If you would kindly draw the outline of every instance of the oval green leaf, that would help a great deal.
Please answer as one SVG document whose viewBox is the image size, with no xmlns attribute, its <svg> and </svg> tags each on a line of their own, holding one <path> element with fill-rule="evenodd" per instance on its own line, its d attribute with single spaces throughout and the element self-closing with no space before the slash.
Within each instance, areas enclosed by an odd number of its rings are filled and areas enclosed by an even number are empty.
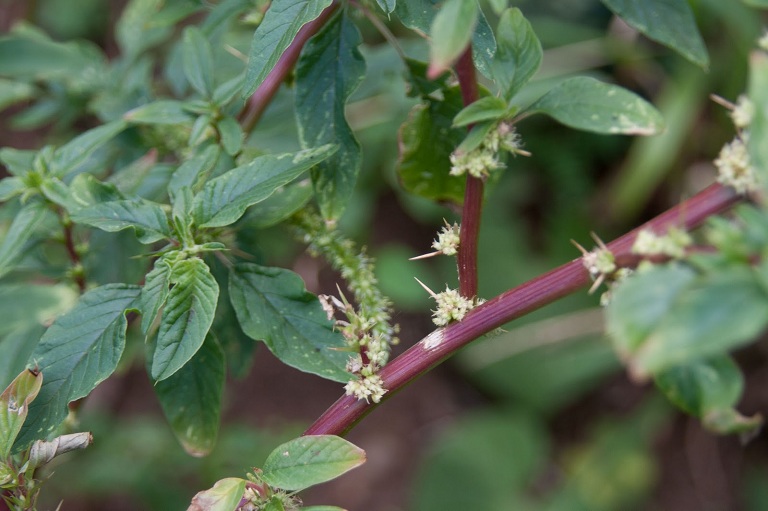
<svg viewBox="0 0 768 511">
<path fill-rule="evenodd" d="M 652 268 L 636 274 L 620 284 L 612 294 L 612 298 L 606 310 L 606 329 L 617 352 L 624 358 L 631 357 L 640 347 L 644 341 L 672 307 L 678 297 L 694 280 L 696 275 L 690 268 L 677 264 Z"/>
<path fill-rule="evenodd" d="M 739 267 L 713 274 L 701 279 L 680 294 L 673 306 L 635 353 L 631 363 L 638 374 L 652 374 L 670 367 L 725 353 L 754 339 L 768 325 L 768 297 L 756 274 L 748 268 Z"/>
<path fill-rule="evenodd" d="M 461 108 L 461 100 L 458 91 L 454 89 L 445 89 L 445 101 L 431 100 L 414 106 L 399 131 L 399 158 L 396 164 L 396 170 L 402 185 L 407 191 L 428 199 L 440 201 L 450 201 L 461 205 L 463 201 L 466 178 L 459 176 L 450 176 L 450 154 L 462 141 L 466 135 L 466 130 L 452 127 L 453 119 Z"/>
<path fill-rule="evenodd" d="M 218 432 L 221 412 L 221 403 L 225 377 L 225 363 L 223 351 L 212 337 L 208 336 L 203 345 L 187 363 L 180 370 L 154 387 L 164 413 L 174 433 L 186 452 L 193 456 L 200 457 L 209 454 L 215 445 Z"/>
<path fill-rule="evenodd" d="M 30 201 L 22 207 L 16 215 L 7 231 L 5 236 L 0 244 L 0 277 L 13 270 L 24 252 L 25 244 L 37 233 L 38 229 L 50 212 L 42 202 L 38 201 Z"/>
<path fill-rule="evenodd" d="M 208 40 L 199 28 L 195 26 L 186 27 L 183 35 L 182 58 L 184 73 L 191 86 L 204 97 L 211 97 L 214 89 L 214 73 L 213 58 L 211 46 Z"/>
<path fill-rule="evenodd" d="M 317 18 L 323 10 L 331 4 L 332 0 L 273 0 L 262 21 L 255 32 L 248 59 L 243 97 L 249 97 L 266 78 L 303 25 Z"/>
<path fill-rule="evenodd" d="M 199 258 L 194 257 L 173 263 L 168 282 L 173 286 L 168 294 L 161 317 L 151 371 L 153 378 L 158 381 L 168 378 L 184 366 L 201 347 L 213 321 L 219 292 L 219 288 L 207 265 Z"/>
<path fill-rule="evenodd" d="M 86 396 L 101 382 L 114 372 L 124 349 L 127 323 L 125 311 L 134 307 L 140 287 L 122 284 L 108 284 L 86 292 L 73 309 L 56 319 L 42 337 L 30 359 L 44 375 L 44 380 L 39 396 L 30 406 L 28 417 L 17 441 L 17 445 L 26 446 L 34 440 L 46 437 L 66 418 L 68 412 L 67 403 Z"/>
<path fill-rule="evenodd" d="M 316 296 L 307 292 L 300 277 L 289 270 L 259 266 L 254 264 L 239 264 L 231 271 L 229 284 L 230 298 L 240 324 L 245 334 L 255 340 L 262 340 L 274 355 L 284 363 L 297 369 L 339 382 L 345 382 L 351 379 L 345 368 L 350 353 L 343 351 L 346 346 L 340 333 L 334 330 L 332 321 L 328 319 Z"/>
<path fill-rule="evenodd" d="M 504 97 L 509 100 L 527 83 L 539 68 L 543 55 L 543 50 L 540 42 L 529 22 L 518 8 L 504 10 L 500 18 L 497 30 L 497 46 L 491 66 L 492 74 Z"/>
<path fill-rule="evenodd" d="M 738 413 L 734 408 L 741 396 L 744 383 L 742 374 L 738 367 L 730 357 L 723 355 L 717 357 L 671 368 L 656 375 L 655 380 L 657 387 L 677 406 L 686 412 L 702 419 L 705 427 L 719 434 L 738 433 L 745 433 L 753 430 L 762 423 L 759 417 L 747 418 Z"/>
<path fill-rule="evenodd" d="M 261 476 L 263 480 L 272 486 L 290 491 L 296 491 L 331 480 L 362 464 L 366 461 L 366 456 L 364 451 L 348 441 L 334 435 L 318 435 L 301 437 L 285 443 L 276 448 L 268 457 L 264 464 Z"/>
<path fill-rule="evenodd" d="M 213 487 L 207 490 L 197 493 L 193 499 L 187 511 L 231 511 L 237 508 L 244 493 L 247 481 L 239 478 L 226 478 L 216 482 Z"/>
<path fill-rule="evenodd" d="M 350 17 L 343 11 L 332 19 L 304 48 L 296 68 L 296 82 L 295 95 L 296 115 L 302 147 L 309 148 L 331 143 L 339 145 L 337 152 L 313 168 L 312 177 L 316 197 L 323 217 L 328 220 L 336 220 L 341 216 L 352 193 L 361 167 L 362 155 L 360 145 L 346 119 L 345 108 L 348 98 L 357 88 L 365 73 L 365 61 L 358 48 L 362 41 L 361 34 Z M 324 94 L 318 94 L 318 90 L 323 90 Z"/>
<path fill-rule="evenodd" d="M 454 118 L 453 123 L 453 127 L 461 127 L 481 121 L 502 119 L 507 113 L 507 104 L 503 99 L 493 96 L 486 96 L 470 104 L 460 111 Z"/>
<path fill-rule="evenodd" d="M 278 188 L 290 182 L 319 162 L 327 158 L 335 152 L 337 146 L 325 145 L 324 146 L 288 154 L 260 156 L 248 164 L 234 169 L 206 183 L 203 188 L 194 198 L 193 210 L 196 221 L 200 227 L 220 227 L 228 225 L 238 220 L 248 207 L 267 198 Z"/>
<path fill-rule="evenodd" d="M 450 68 L 463 52 L 469 43 L 477 21 L 479 8 L 475 0 L 447 0 L 443 4 L 432 22 L 430 30 L 430 64 L 428 72 L 429 77 L 434 78 Z"/>
<path fill-rule="evenodd" d="M 604 83 L 589 77 L 574 77 L 563 81 L 530 106 L 528 113 L 543 113 L 572 128 L 604 134 L 651 135 L 663 131 L 663 120 L 660 113 L 649 103 L 635 94 L 621 87 Z"/>
<path fill-rule="evenodd" d="M 606 6 L 629 25 L 638 30 L 649 38 L 674 50 L 687 59 L 705 69 L 709 66 L 709 59 L 706 48 L 697 27 L 692 10 L 687 0 L 602 0 Z"/>
<path fill-rule="evenodd" d="M 129 122 L 136 124 L 161 124 L 166 125 L 181 124 L 189 122 L 193 119 L 185 110 L 183 102 L 172 100 L 159 100 L 136 108 L 124 114 L 124 119 Z"/>
<path fill-rule="evenodd" d="M 72 220 L 76 223 L 86 224 L 108 232 L 115 232 L 129 228 L 133 228 L 137 237 L 141 243 L 150 244 L 162 239 L 170 238 L 172 234 L 165 210 L 158 204 L 145 199 L 128 199 L 101 203 L 80 209 L 72 215 Z"/>
</svg>

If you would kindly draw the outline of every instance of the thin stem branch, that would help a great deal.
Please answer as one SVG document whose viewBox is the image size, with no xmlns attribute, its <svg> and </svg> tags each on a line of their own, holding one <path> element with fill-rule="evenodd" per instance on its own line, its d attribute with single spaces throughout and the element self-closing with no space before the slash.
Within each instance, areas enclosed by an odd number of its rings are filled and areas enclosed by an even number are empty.
<svg viewBox="0 0 768 511">
<path fill-rule="evenodd" d="M 339 1 L 334 1 L 331 5 L 321 12 L 317 18 L 305 24 L 299 31 L 294 39 L 282 55 L 272 70 L 250 98 L 240 117 L 240 122 L 245 133 L 250 133 L 258 122 L 277 91 L 295 65 L 302 49 L 306 42 L 322 28 L 340 6 Z"/>
<path fill-rule="evenodd" d="M 459 280 L 459 291 L 462 296 L 469 298 L 475 297 L 478 292 L 477 248 L 479 236 L 484 184 L 482 180 L 467 174 L 466 184 L 462 215 L 459 250 L 457 256 Z M 463 104 L 467 106 L 478 99 L 478 87 L 472 55 L 472 48 L 470 44 L 457 62 L 456 69 L 462 94 Z"/>
<path fill-rule="evenodd" d="M 590 277 L 583 264 L 579 257 L 494 298 L 473 310 L 461 321 L 434 331 L 384 367 L 379 373 L 388 392 L 384 397 L 384 401 L 402 388 L 440 363 L 474 340 L 512 320 L 516 319 L 574 292 L 590 283 Z M 689 230 L 698 226 L 710 216 L 723 212 L 742 199 L 731 190 L 715 184 L 695 196 L 608 244 L 609 249 L 618 257 L 628 255 L 640 229 L 650 228 L 657 232 L 663 232 L 671 226 L 682 226 Z M 318 434 L 331 434 L 342 435 L 351 429 L 361 418 L 378 406 L 346 395 L 338 400 L 305 431 L 305 435 Z"/>
<path fill-rule="evenodd" d="M 63 231 L 63 239 L 64 245 L 72 266 L 72 277 L 78 288 L 80 294 L 84 294 L 87 288 L 87 284 L 82 265 L 81 257 L 75 245 L 72 222 L 68 218 L 66 213 L 62 209 L 58 212 Z"/>
</svg>

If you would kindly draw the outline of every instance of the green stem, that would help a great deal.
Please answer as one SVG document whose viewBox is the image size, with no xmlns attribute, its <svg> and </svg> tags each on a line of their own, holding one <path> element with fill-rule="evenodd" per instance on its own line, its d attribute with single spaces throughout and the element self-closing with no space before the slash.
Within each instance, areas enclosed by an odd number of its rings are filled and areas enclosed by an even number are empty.
<svg viewBox="0 0 768 511">
<path fill-rule="evenodd" d="M 470 311 L 463 320 L 436 330 L 393 360 L 379 373 L 388 392 L 384 396 L 383 402 L 399 390 L 440 363 L 477 338 L 505 324 L 577 291 L 590 283 L 590 277 L 583 265 L 582 259 L 578 258 L 554 269 L 500 295 Z M 656 232 L 663 232 L 671 226 L 683 226 L 687 229 L 695 228 L 711 216 L 725 211 L 740 201 L 742 197 L 716 183 L 695 196 L 608 244 L 609 249 L 618 257 L 624 257 L 629 254 L 637 234 L 641 229 L 650 228 Z M 343 435 L 378 405 L 344 395 L 338 400 L 305 431 L 305 435 L 328 434 Z"/>
</svg>

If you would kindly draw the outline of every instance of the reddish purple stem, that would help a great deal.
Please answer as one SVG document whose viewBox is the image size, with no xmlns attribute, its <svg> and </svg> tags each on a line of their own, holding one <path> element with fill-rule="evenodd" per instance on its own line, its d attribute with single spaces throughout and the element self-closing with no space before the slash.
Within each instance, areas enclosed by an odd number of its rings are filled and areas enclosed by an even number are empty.
<svg viewBox="0 0 768 511">
<path fill-rule="evenodd" d="M 480 179 L 467 174 L 461 224 L 459 249 L 457 256 L 459 283 L 459 291 L 462 296 L 472 298 L 478 295 L 478 273 L 477 262 L 478 244 L 482 207 L 484 182 Z M 473 60 L 471 43 L 464 52 L 457 63 L 456 70 L 462 94 L 463 104 L 467 106 L 478 99 L 478 88 Z"/>
<path fill-rule="evenodd" d="M 385 366 L 380 373 L 386 389 L 385 399 L 477 338 L 512 320 L 516 319 L 574 292 L 590 283 L 590 277 L 580 258 L 569 262 L 504 293 L 492 299 L 473 310 L 461 321 L 435 331 Z M 622 257 L 629 253 L 638 231 L 643 228 L 651 228 L 654 232 L 663 233 L 671 226 L 682 226 L 689 230 L 698 226 L 710 216 L 723 212 L 742 199 L 730 189 L 714 184 L 695 196 L 608 244 L 615 256 Z M 345 395 L 338 400 L 305 431 L 304 435 L 323 434 L 343 435 L 377 405 Z"/>
</svg>

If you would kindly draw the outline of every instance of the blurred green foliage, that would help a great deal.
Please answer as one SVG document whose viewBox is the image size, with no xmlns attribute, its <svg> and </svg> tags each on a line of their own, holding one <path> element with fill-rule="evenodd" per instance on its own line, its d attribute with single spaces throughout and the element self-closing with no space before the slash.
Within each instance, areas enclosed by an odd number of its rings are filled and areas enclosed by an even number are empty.
<svg viewBox="0 0 768 511">
<path fill-rule="evenodd" d="M 651 138 L 610 137 L 571 131 L 540 118 L 520 123 L 525 146 L 534 156 L 510 159 L 507 170 L 489 190 L 481 233 L 480 260 L 480 295 L 489 298 L 578 255 L 568 241 L 572 238 L 587 246 L 591 229 L 607 240 L 711 181 L 713 173 L 700 170 L 702 162 L 711 161 L 733 130 L 727 116 L 707 99 L 711 92 L 733 100 L 746 87 L 746 52 L 760 32 L 761 18 L 740 3 L 703 0 L 692 2 L 711 60 L 708 74 L 662 47 L 627 34 L 598 0 L 518 1 L 545 49 L 541 70 L 522 97 L 532 99 L 555 78 L 579 71 L 614 80 L 652 100 L 664 116 L 667 133 Z M 653 451 L 654 438 L 676 420 L 669 407 L 650 397 L 620 417 L 599 413 L 578 419 L 587 433 L 574 440 L 553 430 L 553 422 L 576 411 L 591 395 L 608 392 L 621 367 L 609 344 L 601 335 L 601 318 L 592 312 L 597 299 L 584 293 L 561 301 L 520 321 L 459 354 L 456 371 L 485 396 L 478 411 L 459 420 L 434 439 L 420 463 L 420 476 L 413 482 L 411 510 L 520 509 L 564 511 L 650 509 L 666 469 Z M 405 96 L 402 63 L 364 19 L 356 19 L 363 34 L 368 73 L 349 101 L 347 116 L 365 154 L 356 190 L 340 223 L 378 259 L 378 279 L 398 310 L 426 313 L 431 304 L 412 276 L 439 290 L 455 281 L 455 262 L 447 259 L 408 263 L 406 259 L 429 250 L 431 231 L 445 220 L 456 220 L 455 211 L 404 192 L 393 169 L 398 156 L 398 129 L 417 100 Z M 302 426 L 289 425 L 274 434 L 238 424 L 225 425 L 209 458 L 190 459 L 158 418 L 119 419 L 87 415 L 87 426 L 99 440 L 85 452 L 72 455 L 53 476 L 42 507 L 53 508 L 59 499 L 101 502 L 129 498 L 135 509 L 182 509 L 189 501 L 190 489 L 210 486 L 216 479 L 248 469 L 247 460 L 263 460 L 275 445 L 299 433 Z M 106 21 L 117 9 L 111 2 L 38 0 L 28 16 L 58 41 L 84 37 L 92 42 L 70 47 L 54 62 L 46 62 L 47 75 L 83 66 L 80 80 L 53 82 L 47 90 L 14 92 L 43 98 L 32 108 L 12 115 L 9 125 L 20 132 L 48 125 L 54 139 L 65 140 L 72 127 L 94 114 L 107 120 L 122 108 L 109 93 L 101 93 L 83 113 L 83 104 L 94 82 L 107 81 L 132 102 L 141 103 L 156 94 L 146 83 L 154 70 L 151 63 L 133 62 L 129 73 L 117 66 L 108 73 L 89 53 L 89 44 L 136 46 L 144 43 L 112 32 Z M 249 139 L 277 153 L 300 148 L 292 111 L 293 88 L 282 88 Z M 274 227 L 254 235 L 243 229 L 235 234 L 249 246 L 258 263 L 284 263 L 298 252 L 285 227 Z M 2 308 L 2 348 L 12 355 L 0 359 L 0 375 L 6 377 L 25 364 L 23 338 L 39 336 L 39 324 L 14 324 L 12 308 Z M 0 297 L 13 292 L 13 307 L 33 306 L 41 324 L 68 307 L 74 297 L 55 286 L 38 296 L 36 286 L 20 292 L 13 283 L 0 288 Z M 757 511 L 768 507 L 765 484 L 768 462 L 758 456 L 749 459 L 744 480 L 739 482 L 745 509 Z M 95 282 L 137 282 L 143 273 L 142 263 L 133 259 L 118 267 L 105 267 L 88 257 L 85 270 Z M 139 251 L 133 235 L 96 233 L 90 238 L 91 252 L 101 259 Z M 164 186 L 172 171 L 159 162 L 142 166 L 138 153 L 114 163 L 131 174 L 145 173 Z M 170 59 L 168 87 L 177 93 L 187 88 L 179 70 L 183 59 L 179 45 L 164 45 L 160 49 Z M 235 75 L 238 59 L 222 51 L 213 56 L 218 84 Z M 408 56 L 424 58 L 428 45 L 391 23 Z M 221 42 L 247 55 L 251 31 L 243 30 L 223 33 Z M 162 151 L 180 143 L 160 128 L 137 128 L 142 136 L 155 136 Z M 21 269 L 40 270 L 43 247 L 28 247 Z M 232 341 L 230 361 L 249 365 L 250 350 Z M 144 181 L 141 195 L 152 197 L 152 179 Z M 178 4 L 192 13 L 201 4 L 190 0 Z M 25 78 L 42 64 L 14 71 Z M 108 162 L 112 156 L 96 152 L 94 159 Z M 156 34 L 159 41 L 171 35 L 161 27 Z M 394 221 L 386 216 L 389 207 L 399 211 Z M 410 343 L 418 337 L 407 332 L 400 335 Z"/>
</svg>

